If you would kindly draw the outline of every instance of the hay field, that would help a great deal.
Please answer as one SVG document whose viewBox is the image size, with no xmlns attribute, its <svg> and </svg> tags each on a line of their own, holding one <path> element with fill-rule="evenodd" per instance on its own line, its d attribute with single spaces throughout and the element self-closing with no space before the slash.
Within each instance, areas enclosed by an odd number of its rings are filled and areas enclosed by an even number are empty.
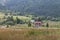
<svg viewBox="0 0 60 40">
<path fill-rule="evenodd" d="M 34 28 L 36 29 L 32 28 L 22 28 L 20 29 L 0 29 L 0 40 L 60 40 L 60 29 L 38 29 Z"/>
</svg>

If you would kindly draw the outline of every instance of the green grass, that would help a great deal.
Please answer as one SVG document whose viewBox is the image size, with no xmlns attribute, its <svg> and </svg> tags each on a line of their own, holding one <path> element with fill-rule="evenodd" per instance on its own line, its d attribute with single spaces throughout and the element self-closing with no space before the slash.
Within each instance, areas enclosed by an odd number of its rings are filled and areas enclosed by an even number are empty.
<svg viewBox="0 0 60 40">
<path fill-rule="evenodd" d="M 22 16 L 13 16 L 13 19 L 16 20 L 16 17 L 17 17 L 22 20 L 25 21 L 26 20 L 27 21 L 31 20 L 31 17 Z M 5 15 L 1 12 L 0 13 L 0 17 L 1 19 L 4 18 Z M 6 17 L 7 17 L 7 16 L 6 15 Z"/>
<path fill-rule="evenodd" d="M 16 21 L 16 17 L 17 17 L 22 20 L 25 21 L 26 20 L 27 21 L 32 19 L 30 17 L 22 16 L 13 16 Z"/>
<path fill-rule="evenodd" d="M 4 13 L 0 12 L 0 18 L 3 18 L 5 16 Z"/>
</svg>

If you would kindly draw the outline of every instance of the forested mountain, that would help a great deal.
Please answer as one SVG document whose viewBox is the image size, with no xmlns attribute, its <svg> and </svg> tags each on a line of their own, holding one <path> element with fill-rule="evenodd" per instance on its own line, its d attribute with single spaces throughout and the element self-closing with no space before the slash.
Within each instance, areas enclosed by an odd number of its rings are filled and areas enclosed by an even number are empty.
<svg viewBox="0 0 60 40">
<path fill-rule="evenodd" d="M 5 9 L 11 10 L 11 11 L 18 11 L 22 13 L 31 13 L 35 15 L 44 15 L 44 16 L 60 16 L 60 0 L 6 0 L 4 2 L 2 1 L 4 4 L 3 5 L 4 5 L 3 8 L 5 7 Z M 1 7 L 0 7 L 1 10 Z M 1 6 L 1 5 L 0 6 Z"/>
</svg>

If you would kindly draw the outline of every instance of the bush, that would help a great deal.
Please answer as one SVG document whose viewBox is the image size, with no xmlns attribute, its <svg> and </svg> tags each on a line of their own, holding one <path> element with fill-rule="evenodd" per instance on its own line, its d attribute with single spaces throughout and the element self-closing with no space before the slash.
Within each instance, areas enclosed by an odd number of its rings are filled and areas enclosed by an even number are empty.
<svg viewBox="0 0 60 40">
<path fill-rule="evenodd" d="M 14 25 L 16 24 L 12 21 L 9 21 L 4 24 L 8 25 Z"/>
<path fill-rule="evenodd" d="M 1 22 L 0 21 L 0 25 L 3 25 L 5 23 Z"/>
<path fill-rule="evenodd" d="M 17 17 L 16 18 L 16 23 L 19 24 L 24 24 L 24 22 Z"/>
<path fill-rule="evenodd" d="M 7 21 L 14 21 L 13 16 L 9 17 L 8 16 Z"/>
</svg>

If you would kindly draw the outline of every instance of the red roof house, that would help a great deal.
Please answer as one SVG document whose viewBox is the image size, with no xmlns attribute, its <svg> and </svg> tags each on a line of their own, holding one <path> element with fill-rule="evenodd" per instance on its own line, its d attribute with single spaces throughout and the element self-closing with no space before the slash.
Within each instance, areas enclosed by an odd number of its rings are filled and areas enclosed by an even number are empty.
<svg viewBox="0 0 60 40">
<path fill-rule="evenodd" d="M 42 23 L 41 21 L 35 21 L 34 23 L 34 27 L 40 27 Z"/>
</svg>

